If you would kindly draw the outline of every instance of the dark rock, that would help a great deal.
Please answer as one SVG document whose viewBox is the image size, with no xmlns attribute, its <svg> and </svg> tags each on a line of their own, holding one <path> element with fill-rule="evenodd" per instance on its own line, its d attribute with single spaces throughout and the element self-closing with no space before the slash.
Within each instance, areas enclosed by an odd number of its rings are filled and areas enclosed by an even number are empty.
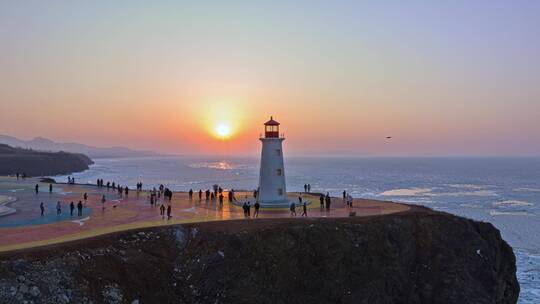
<svg viewBox="0 0 540 304">
<path fill-rule="evenodd" d="M 501 239 L 500 232 L 490 224 L 477 222 L 414 206 L 411 211 L 400 214 L 366 218 L 356 217 L 341 219 L 274 219 L 246 221 L 213 222 L 181 226 L 160 227 L 116 234 L 31 251 L 5 255 L 0 267 L 0 303 L 19 303 L 35 298 L 34 284 L 43 303 L 130 303 L 138 301 L 142 303 L 501 303 L 516 303 L 519 294 L 513 250 Z M 33 282 L 29 292 L 13 294 L 13 287 L 22 285 L 20 275 Z M 10 274 L 23 259 L 25 273 Z"/>
</svg>

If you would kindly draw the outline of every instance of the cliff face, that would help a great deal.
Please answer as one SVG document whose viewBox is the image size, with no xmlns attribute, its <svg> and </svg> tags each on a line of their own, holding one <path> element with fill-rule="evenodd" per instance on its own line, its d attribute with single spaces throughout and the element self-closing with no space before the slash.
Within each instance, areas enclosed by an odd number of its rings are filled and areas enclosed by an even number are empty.
<svg viewBox="0 0 540 304">
<path fill-rule="evenodd" d="M 409 213 L 369 218 L 289 220 L 253 220 L 196 224 L 188 226 L 172 226 L 127 232 L 46 248 L 3 255 L 0 259 L 0 303 L 16 303 L 31 299 L 36 303 L 130 303 L 137 300 L 141 303 L 516 303 L 519 292 L 515 271 L 515 260 L 512 250 L 501 238 L 499 232 L 491 224 L 481 223 L 421 208 L 415 208 Z"/>
<path fill-rule="evenodd" d="M 86 170 L 90 164 L 93 164 L 92 160 L 83 154 L 79 154 L 63 152 L 44 152 L 18 148 L 14 148 L 6 145 L 0 144 L 0 175 L 4 175 L 20 173 L 25 173 L 30 176 L 67 174 Z"/>
</svg>

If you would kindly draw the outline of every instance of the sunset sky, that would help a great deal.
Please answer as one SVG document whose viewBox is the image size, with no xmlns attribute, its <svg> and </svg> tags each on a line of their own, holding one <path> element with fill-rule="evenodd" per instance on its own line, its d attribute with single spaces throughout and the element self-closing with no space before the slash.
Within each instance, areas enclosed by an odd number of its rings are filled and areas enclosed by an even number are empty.
<svg viewBox="0 0 540 304">
<path fill-rule="evenodd" d="M 118 145 L 178 154 L 257 154 L 260 147 L 258 137 L 264 123 L 271 115 L 282 124 L 287 152 L 291 154 L 390 155 L 540 155 L 540 1 L 124 1 L 5 1 L 0 1 L 0 133 L 26 139 L 41 136 L 64 142 L 78 142 L 100 146 Z M 230 129 L 230 136 L 218 136 L 215 129 L 220 125 Z"/>
</svg>

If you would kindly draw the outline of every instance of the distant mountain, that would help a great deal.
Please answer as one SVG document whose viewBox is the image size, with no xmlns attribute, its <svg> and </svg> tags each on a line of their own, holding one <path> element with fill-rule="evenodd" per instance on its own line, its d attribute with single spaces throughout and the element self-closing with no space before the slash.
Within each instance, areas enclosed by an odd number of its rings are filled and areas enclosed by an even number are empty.
<svg viewBox="0 0 540 304">
<path fill-rule="evenodd" d="M 134 150 L 123 147 L 95 147 L 83 144 L 75 143 L 59 143 L 43 137 L 37 137 L 31 140 L 26 141 L 10 136 L 4 135 L 0 135 L 0 143 L 6 144 L 15 147 L 25 148 L 34 150 L 56 152 L 61 151 L 75 153 L 81 153 L 93 158 L 113 158 L 130 157 L 153 156 L 158 155 L 157 153 L 150 151 L 144 151 Z"/>
</svg>

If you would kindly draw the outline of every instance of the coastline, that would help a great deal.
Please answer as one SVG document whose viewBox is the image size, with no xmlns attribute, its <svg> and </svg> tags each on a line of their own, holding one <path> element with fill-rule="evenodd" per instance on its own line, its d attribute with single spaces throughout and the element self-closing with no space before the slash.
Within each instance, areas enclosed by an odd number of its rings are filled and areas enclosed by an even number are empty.
<svg viewBox="0 0 540 304">
<path fill-rule="evenodd" d="M 274 218 L 223 220 L 133 229 L 70 242 L 9 252 L 0 253 L 3 260 L 0 275 L 5 278 L 0 286 L 0 301 L 9 302 L 13 295 L 9 291 L 25 283 L 28 290 L 39 290 L 39 296 L 53 303 L 66 302 L 88 303 L 88 299 L 95 303 L 145 302 L 154 303 L 242 303 L 247 294 L 250 303 L 352 303 L 366 297 L 375 303 L 411 302 L 442 303 L 516 303 L 520 288 L 515 275 L 515 258 L 510 248 L 491 224 L 478 222 L 420 206 L 411 206 L 407 211 L 376 216 L 320 218 Z M 23 300 L 32 298 L 32 293 L 20 293 Z M 19 269 L 16 276 L 13 269 Z"/>
</svg>

